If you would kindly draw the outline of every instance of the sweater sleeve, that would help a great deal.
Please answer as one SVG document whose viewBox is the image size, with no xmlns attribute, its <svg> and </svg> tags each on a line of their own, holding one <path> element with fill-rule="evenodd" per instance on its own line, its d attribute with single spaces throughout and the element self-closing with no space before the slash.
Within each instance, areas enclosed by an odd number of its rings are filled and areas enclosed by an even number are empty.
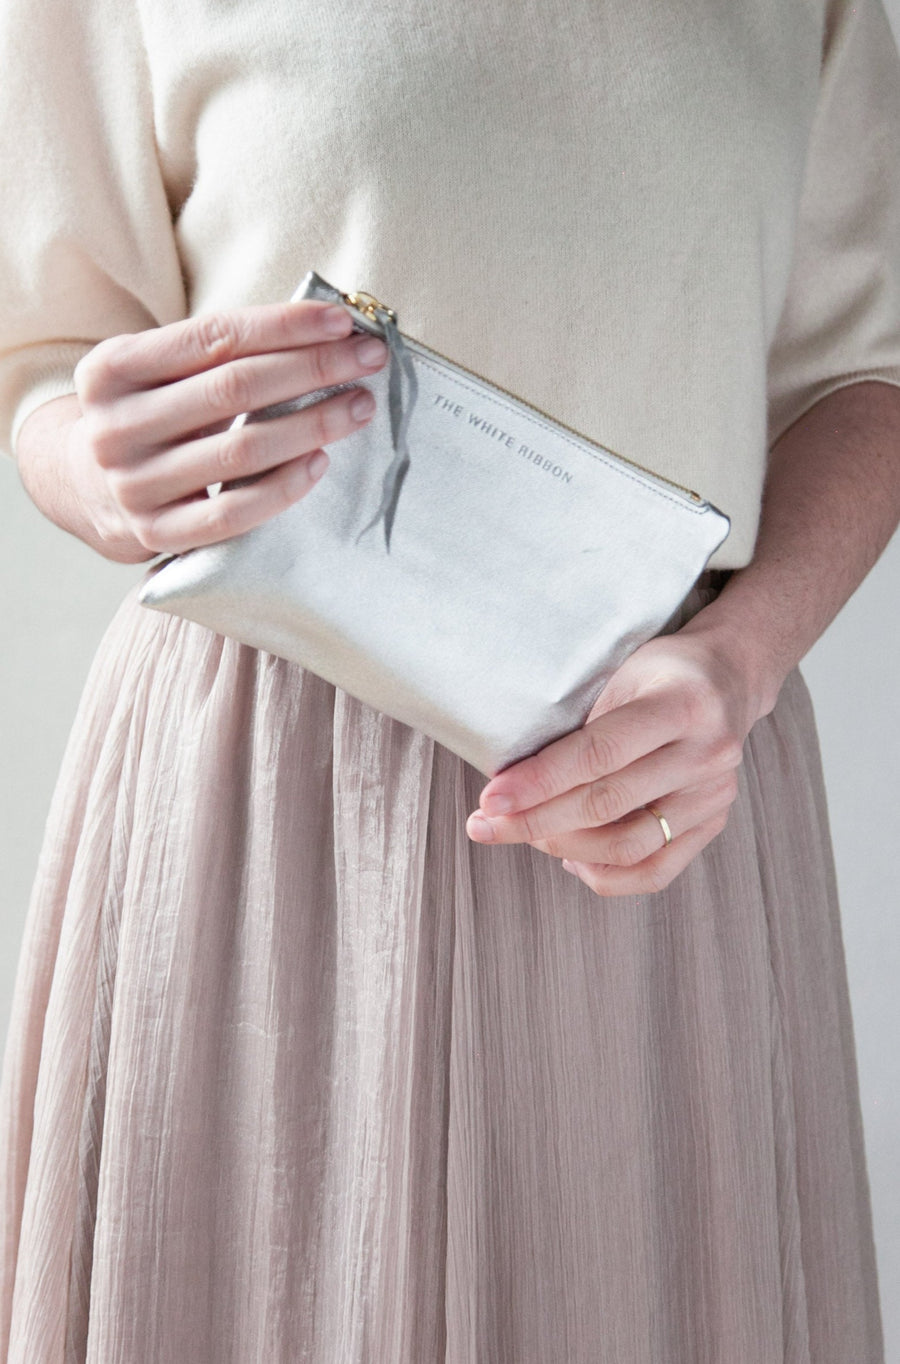
<svg viewBox="0 0 900 1364">
<path fill-rule="evenodd" d="M 159 325 L 186 316 L 186 297 L 171 214 L 156 152 L 148 76 L 137 16 L 128 0 L 3 0 L 0 11 L 0 156 L 6 190 L 0 222 L 0 450 L 14 457 L 18 434 L 27 416 L 45 401 L 75 391 L 73 372 L 78 360 L 103 338 Z"/>
<path fill-rule="evenodd" d="M 787 293 L 768 358 L 768 448 L 819 399 L 848 384 L 872 378 L 900 386 L 900 57 L 882 0 L 832 0 L 827 9 L 818 101 L 809 142 Z"/>
</svg>

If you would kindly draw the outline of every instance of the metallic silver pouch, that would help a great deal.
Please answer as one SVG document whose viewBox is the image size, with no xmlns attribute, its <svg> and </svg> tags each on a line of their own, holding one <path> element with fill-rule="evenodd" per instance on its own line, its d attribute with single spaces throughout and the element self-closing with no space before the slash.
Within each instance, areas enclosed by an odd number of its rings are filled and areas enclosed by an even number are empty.
<svg viewBox="0 0 900 1364">
<path fill-rule="evenodd" d="M 366 385 L 376 397 L 376 414 L 361 428 L 329 445 L 330 464 L 323 478 L 299 503 L 238 537 L 173 556 L 151 568 L 138 597 L 143 605 L 179 615 L 264 651 L 295 661 L 368 704 L 430 735 L 489 777 L 582 724 L 607 680 L 633 650 L 665 627 L 729 532 L 730 520 L 707 500 L 629 462 L 398 330 L 396 314 L 366 294 L 344 294 L 310 270 L 294 297 L 342 301 L 353 314 L 355 329 L 383 336 L 390 348 L 389 363 L 373 376 L 323 389 L 238 418 L 235 424 L 270 419 L 346 388 Z"/>
</svg>

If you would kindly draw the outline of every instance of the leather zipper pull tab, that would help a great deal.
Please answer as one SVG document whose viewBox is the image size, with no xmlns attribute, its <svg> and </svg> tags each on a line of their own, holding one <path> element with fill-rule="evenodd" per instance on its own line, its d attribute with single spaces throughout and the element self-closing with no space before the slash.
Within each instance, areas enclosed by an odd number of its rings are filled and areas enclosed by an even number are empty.
<svg viewBox="0 0 900 1364">
<path fill-rule="evenodd" d="M 394 456 L 384 476 L 380 504 L 374 515 L 356 537 L 356 544 L 378 521 L 383 521 L 386 551 L 390 552 L 391 534 L 400 494 L 410 463 L 406 437 L 410 417 L 417 398 L 418 382 L 410 354 L 396 324 L 396 313 L 375 301 L 364 310 L 371 317 L 381 323 L 390 355 L 388 402 Z M 403 381 L 405 377 L 407 392 L 405 404 L 403 398 Z M 354 306 L 358 306 L 353 300 L 360 295 L 351 295 L 346 298 Z"/>
</svg>

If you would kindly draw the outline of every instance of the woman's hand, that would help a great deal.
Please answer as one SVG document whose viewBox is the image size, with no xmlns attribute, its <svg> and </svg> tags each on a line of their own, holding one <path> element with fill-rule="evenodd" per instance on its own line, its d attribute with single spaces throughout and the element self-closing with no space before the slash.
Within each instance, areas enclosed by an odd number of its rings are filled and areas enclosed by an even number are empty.
<svg viewBox="0 0 900 1364">
<path fill-rule="evenodd" d="M 479 810 L 467 820 L 467 833 L 478 842 L 525 843 L 559 858 L 600 896 L 659 892 L 725 827 L 736 794 L 744 741 L 755 721 L 773 707 L 776 692 L 755 690 L 748 673 L 729 650 L 715 643 L 702 628 L 701 611 L 678 633 L 656 637 L 637 649 L 611 677 L 583 726 L 493 777 L 481 793 Z M 653 803 L 670 826 L 673 841 L 666 846 L 660 821 L 642 807 Z"/>
<path fill-rule="evenodd" d="M 349 433 L 369 420 L 375 405 L 369 392 L 356 387 L 281 417 L 228 430 L 238 414 L 378 371 L 387 359 L 387 347 L 375 337 L 351 335 L 352 317 L 345 307 L 305 300 L 216 313 L 102 341 L 81 360 L 74 372 L 80 415 L 67 432 L 68 475 L 75 480 L 100 552 L 119 561 L 134 562 L 226 539 L 255 526 L 307 495 L 328 464 L 322 446 Z M 224 489 L 212 498 L 206 488 L 221 482 Z M 229 484 L 252 475 L 255 481 L 236 488 Z"/>
<path fill-rule="evenodd" d="M 577 863 L 577 874 L 601 896 L 656 892 L 666 887 L 725 826 L 734 796 L 744 740 L 755 722 L 773 709 L 783 682 L 843 606 L 891 539 L 900 518 L 900 389 L 890 382 L 860 381 L 830 392 L 790 426 L 770 451 L 760 524 L 752 562 L 730 576 L 720 594 L 674 634 L 654 638 L 636 650 L 610 679 L 583 727 L 495 776 L 480 793 L 480 813 L 490 816 L 494 839 L 480 837 L 471 816 L 466 830 L 480 842 L 525 843 Z M 666 847 L 659 821 L 641 806 L 653 803 L 670 825 L 674 841 Z M 512 797 L 511 813 L 503 813 L 490 797 Z"/>
</svg>

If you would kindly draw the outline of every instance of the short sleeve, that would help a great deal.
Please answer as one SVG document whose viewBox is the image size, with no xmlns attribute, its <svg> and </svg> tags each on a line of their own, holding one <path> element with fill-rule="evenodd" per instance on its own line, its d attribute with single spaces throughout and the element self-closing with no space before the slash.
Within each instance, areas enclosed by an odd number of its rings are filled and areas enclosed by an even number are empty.
<svg viewBox="0 0 900 1364">
<path fill-rule="evenodd" d="M 817 401 L 846 384 L 874 378 L 900 386 L 900 57 L 882 0 L 838 0 L 828 6 L 817 107 L 809 141 L 787 293 L 768 358 L 768 447 Z"/>
<path fill-rule="evenodd" d="M 73 371 L 79 359 L 104 337 L 160 325 L 186 315 L 185 292 L 170 209 L 156 152 L 148 75 L 137 17 L 127 0 L 52 0 L 2 0 L 0 11 L 0 159 L 5 183 L 0 221 L 0 450 L 14 456 L 18 433 L 27 416 L 42 403 L 75 390 Z"/>
</svg>

